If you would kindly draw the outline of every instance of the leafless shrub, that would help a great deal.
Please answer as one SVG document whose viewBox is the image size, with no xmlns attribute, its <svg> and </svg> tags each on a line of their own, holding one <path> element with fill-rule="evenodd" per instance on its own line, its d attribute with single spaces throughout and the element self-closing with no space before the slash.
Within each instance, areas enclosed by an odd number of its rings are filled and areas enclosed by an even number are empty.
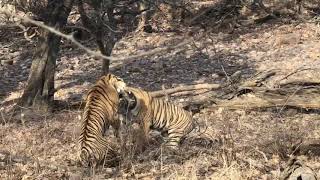
<svg viewBox="0 0 320 180">
<path fill-rule="evenodd" d="M 31 15 L 34 16 L 35 20 L 36 19 L 42 20 L 40 19 L 45 19 L 47 15 L 45 9 L 47 5 L 47 0 L 6 0 L 2 2 L 4 4 L 8 4 L 14 6 L 16 9 L 17 10 Z"/>
</svg>

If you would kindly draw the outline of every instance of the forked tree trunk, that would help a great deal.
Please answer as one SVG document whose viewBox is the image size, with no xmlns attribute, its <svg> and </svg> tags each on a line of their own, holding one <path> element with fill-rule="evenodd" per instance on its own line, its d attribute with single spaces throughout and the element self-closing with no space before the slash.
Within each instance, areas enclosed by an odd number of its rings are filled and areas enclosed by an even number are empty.
<svg viewBox="0 0 320 180">
<path fill-rule="evenodd" d="M 84 8 L 84 4 L 82 0 L 78 0 L 78 7 L 79 13 L 81 17 L 82 22 L 85 27 L 90 30 L 90 31 L 95 37 L 97 45 L 101 53 L 102 54 L 106 56 L 110 56 L 112 53 L 113 48 L 117 40 L 115 36 L 115 32 L 111 31 L 116 29 L 116 24 L 115 20 L 113 16 L 113 12 L 114 8 L 112 4 L 111 4 L 105 9 L 108 17 L 109 22 L 107 26 L 111 29 L 109 33 L 108 34 L 108 40 L 106 41 L 104 37 L 106 33 L 103 29 L 105 25 L 105 23 L 102 17 L 97 17 L 97 18 L 96 22 L 88 17 L 86 13 Z M 102 59 L 102 75 L 105 75 L 109 73 L 110 60 L 106 59 Z M 91 6 L 95 9 L 96 13 L 99 14 L 101 10 L 101 2 L 97 1 L 98 2 L 92 2 Z"/>
<path fill-rule="evenodd" d="M 109 25 L 111 29 L 109 34 L 108 35 L 108 40 L 105 45 L 104 48 L 100 48 L 101 53 L 105 54 L 107 56 L 111 56 L 113 49 L 115 45 L 118 40 L 115 34 L 117 32 L 112 32 L 112 30 L 115 30 L 117 29 L 117 25 L 113 14 L 114 8 L 115 7 L 111 6 L 107 8 L 107 14 L 109 21 L 108 25 Z M 103 62 L 102 70 L 103 75 L 105 75 L 109 73 L 110 61 L 111 60 L 104 59 Z M 103 41 L 102 44 L 103 46 Z M 101 23 L 103 23 L 102 21 Z"/>
<path fill-rule="evenodd" d="M 43 111 L 48 111 L 52 104 L 54 95 L 54 80 L 56 61 L 57 56 L 60 49 L 60 43 L 61 37 L 59 37 L 50 32 L 44 31 L 43 36 L 39 40 L 37 49 L 35 53 L 30 72 L 28 80 L 27 85 L 22 96 L 20 100 L 19 105 L 25 107 L 31 107 Z M 74 0 L 49 0 L 47 8 L 48 15 L 46 19 L 46 24 L 58 30 L 60 30 L 66 23 Z"/>
</svg>

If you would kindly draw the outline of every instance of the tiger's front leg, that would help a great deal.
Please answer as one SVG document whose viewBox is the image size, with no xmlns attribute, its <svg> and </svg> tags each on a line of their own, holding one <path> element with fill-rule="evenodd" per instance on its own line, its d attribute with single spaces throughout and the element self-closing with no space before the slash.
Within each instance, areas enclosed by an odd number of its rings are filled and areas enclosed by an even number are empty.
<svg viewBox="0 0 320 180">
<path fill-rule="evenodd" d="M 119 117 L 117 117 L 117 118 L 113 120 L 112 126 L 114 130 L 114 135 L 119 143 L 120 141 L 121 143 L 120 128 L 121 125 Z"/>
<path fill-rule="evenodd" d="M 134 133 L 133 142 L 134 144 L 136 153 L 140 154 L 140 153 L 144 152 L 147 146 L 147 137 L 145 136 L 145 132 L 143 130 L 141 126 L 135 126 L 133 127 Z"/>
<path fill-rule="evenodd" d="M 150 138 L 149 137 L 150 127 L 150 123 L 148 122 L 143 121 L 145 122 L 142 124 L 143 135 L 145 136 L 143 136 L 145 144 L 149 144 Z"/>
</svg>

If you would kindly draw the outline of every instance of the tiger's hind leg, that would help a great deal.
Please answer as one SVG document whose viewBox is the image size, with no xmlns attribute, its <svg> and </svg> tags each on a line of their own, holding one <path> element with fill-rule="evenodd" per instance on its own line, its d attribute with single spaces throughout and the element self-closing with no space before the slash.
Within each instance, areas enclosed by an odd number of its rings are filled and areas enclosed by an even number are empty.
<svg viewBox="0 0 320 180">
<path fill-rule="evenodd" d="M 179 132 L 175 130 L 168 130 L 168 135 L 165 145 L 168 148 L 174 150 L 178 150 L 178 148 L 180 144 L 180 142 L 183 136 L 183 133 L 181 132 Z"/>
<path fill-rule="evenodd" d="M 168 135 L 167 137 L 164 137 L 164 141 L 165 141 L 161 146 L 161 148 L 156 151 L 155 150 L 151 156 L 152 157 L 155 159 L 163 158 L 163 160 L 169 159 L 176 155 L 178 155 L 182 152 L 179 149 L 179 142 L 181 138 L 179 137 L 173 136 L 169 134 Z"/>
</svg>

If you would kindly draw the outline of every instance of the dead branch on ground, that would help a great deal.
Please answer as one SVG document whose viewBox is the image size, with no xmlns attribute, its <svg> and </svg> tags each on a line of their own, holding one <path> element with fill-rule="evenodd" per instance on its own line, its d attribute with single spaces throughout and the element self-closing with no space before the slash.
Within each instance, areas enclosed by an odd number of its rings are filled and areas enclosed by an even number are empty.
<svg viewBox="0 0 320 180">
<path fill-rule="evenodd" d="M 291 154 L 298 155 L 304 155 L 309 154 L 318 155 L 319 157 L 320 153 L 320 139 L 307 139 L 298 143 L 297 145 L 293 146 L 293 153 Z"/>
<path fill-rule="evenodd" d="M 168 95 L 178 93 L 184 91 L 190 91 L 206 89 L 210 90 L 217 89 L 221 87 L 221 85 L 217 84 L 209 84 L 205 83 L 207 84 L 198 84 L 185 86 L 177 87 L 170 89 L 161 90 L 157 91 L 151 92 L 151 95 L 154 97 L 159 97 L 163 96 L 167 94 Z"/>
<path fill-rule="evenodd" d="M 231 109 L 249 109 L 270 108 L 277 107 L 279 108 L 290 107 L 306 109 L 306 110 L 313 109 L 320 109 L 320 99 L 319 95 L 320 91 L 320 87 L 312 86 L 301 88 L 300 89 L 286 88 L 282 88 L 271 90 L 267 88 L 254 88 L 252 93 L 250 95 L 239 97 L 233 100 L 229 101 L 220 101 L 217 106 L 220 107 L 225 107 Z"/>
<path fill-rule="evenodd" d="M 241 72 L 239 71 L 237 71 L 229 77 L 229 81 L 225 83 L 221 84 L 208 84 L 210 83 L 199 84 L 189 85 L 177 87 L 170 89 L 168 89 L 156 91 L 151 92 L 151 95 L 155 97 L 161 97 L 167 95 L 183 96 L 188 95 L 193 95 L 195 96 L 206 92 L 223 88 L 228 86 L 232 84 L 230 83 L 238 82 L 240 78 L 241 74 Z M 196 91 L 198 92 L 193 92 Z"/>
<path fill-rule="evenodd" d="M 197 90 L 185 91 L 177 92 L 170 95 L 173 96 L 195 96 L 203 94 L 211 91 L 211 89 L 195 89 Z"/>
<path fill-rule="evenodd" d="M 276 74 L 276 70 L 269 70 L 271 71 L 257 73 L 255 77 L 242 82 L 235 82 L 231 81 L 232 84 L 227 82 L 224 84 L 199 84 L 179 87 L 151 92 L 152 96 L 157 97 L 163 96 L 167 94 L 177 96 L 194 95 L 188 101 L 183 103 L 183 106 L 187 109 L 199 109 L 217 104 L 212 108 L 223 107 L 231 109 L 247 109 L 280 108 L 280 111 L 286 107 L 303 109 L 306 110 L 315 110 L 320 109 L 320 82 L 310 82 L 306 81 L 302 82 L 301 81 L 282 84 L 278 85 L 283 88 L 267 87 L 265 81 Z M 224 94 L 223 97 L 219 97 L 215 96 L 213 91 L 222 90 Z M 237 87 L 232 90 L 228 90 L 230 85 Z M 226 95 L 230 95 L 233 97 L 225 99 Z"/>
<path fill-rule="evenodd" d="M 279 178 L 280 180 L 297 179 L 301 179 L 316 180 L 317 175 L 316 174 L 313 170 L 313 169 L 306 165 L 303 160 L 294 156 L 290 158 L 286 165 L 286 167 L 281 173 Z"/>
<path fill-rule="evenodd" d="M 262 86 L 264 81 L 265 81 L 271 77 L 275 75 L 276 75 L 276 71 L 274 70 L 269 70 L 271 71 L 261 72 L 257 73 L 254 78 L 247 80 L 240 84 L 242 85 L 238 86 L 241 88 L 239 89 L 246 87 L 246 88 L 251 87 L 257 87 Z"/>
</svg>

